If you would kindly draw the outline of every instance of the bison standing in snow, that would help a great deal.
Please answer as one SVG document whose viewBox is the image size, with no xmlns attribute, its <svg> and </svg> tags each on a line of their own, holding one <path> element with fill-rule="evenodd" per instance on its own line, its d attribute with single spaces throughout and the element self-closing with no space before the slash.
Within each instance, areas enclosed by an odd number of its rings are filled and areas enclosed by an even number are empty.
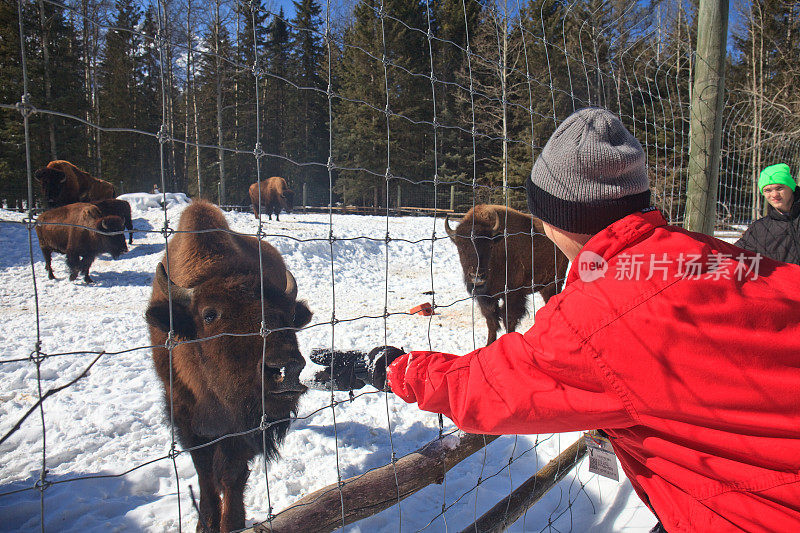
<svg viewBox="0 0 800 533">
<path fill-rule="evenodd" d="M 50 162 L 46 167 L 36 171 L 35 178 L 39 181 L 45 205 L 48 209 L 78 202 L 91 202 L 116 197 L 115 190 L 112 184 L 100 179 L 94 178 L 68 161 L 62 160 L 56 160 Z"/>
<path fill-rule="evenodd" d="M 527 313 L 527 296 L 538 291 L 545 301 L 558 292 L 562 286 L 568 260 L 545 235 L 541 221 L 536 218 L 504 206 L 492 205 L 477 205 L 466 214 L 454 230 L 445 218 L 445 228 L 449 237 L 456 245 L 463 271 L 463 278 L 468 292 L 476 298 L 488 328 L 487 345 L 495 341 L 501 319 L 506 332 L 514 332 L 521 318 Z M 507 236 L 504 240 L 504 230 Z"/>
<path fill-rule="evenodd" d="M 285 178 L 275 176 L 260 182 L 253 183 L 249 188 L 249 194 L 254 214 L 257 219 L 259 216 L 259 199 L 261 214 L 268 214 L 270 221 L 274 212 L 277 221 L 281 209 L 290 214 L 293 207 L 294 195 L 293 191 L 289 189 Z"/>
<path fill-rule="evenodd" d="M 123 229 L 123 220 L 118 216 L 105 216 L 96 205 L 85 203 L 74 203 L 51 209 L 41 214 L 37 220 L 36 230 L 40 247 L 45 260 L 45 267 L 50 279 L 55 279 L 51 264 L 51 256 L 53 251 L 65 254 L 67 266 L 70 270 L 69 280 L 75 280 L 79 273 L 83 273 L 86 283 L 93 283 L 88 271 L 96 256 L 102 253 L 110 253 L 115 259 L 127 250 Z"/>
<path fill-rule="evenodd" d="M 272 459 L 289 426 L 289 416 L 296 411 L 299 397 L 307 389 L 298 379 L 305 362 L 299 351 L 295 331 L 310 321 L 311 313 L 304 302 L 296 300 L 297 284 L 277 250 L 269 244 L 251 237 L 232 233 L 220 209 L 206 201 L 194 201 L 182 214 L 176 235 L 171 238 L 164 258 L 158 266 L 146 315 L 152 344 L 155 368 L 163 383 L 167 412 L 172 412 L 180 443 L 190 451 L 199 479 L 200 491 L 198 531 L 229 531 L 245 527 L 243 493 L 249 473 L 249 461 L 261 453 Z M 166 345 L 171 326 L 177 341 L 195 341 L 176 344 L 170 353 Z M 261 249 L 263 271 L 259 266 L 259 245 Z"/>
</svg>

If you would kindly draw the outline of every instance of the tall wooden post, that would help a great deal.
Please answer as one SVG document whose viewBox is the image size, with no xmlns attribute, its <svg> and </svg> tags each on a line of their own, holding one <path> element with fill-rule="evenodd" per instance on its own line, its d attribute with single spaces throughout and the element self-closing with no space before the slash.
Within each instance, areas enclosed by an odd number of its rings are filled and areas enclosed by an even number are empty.
<svg viewBox="0 0 800 533">
<path fill-rule="evenodd" d="M 698 33 L 695 72 L 690 115 L 691 140 L 689 158 L 689 181 L 687 191 L 686 215 L 684 224 L 687 229 L 711 235 L 714 230 L 721 147 L 722 113 L 724 98 L 725 65 L 729 6 L 729 0 L 700 0 L 698 14 Z"/>
<path fill-rule="evenodd" d="M 455 203 L 455 185 L 451 185 L 450 190 L 450 203 L 449 207 L 450 211 L 454 211 Z"/>
<path fill-rule="evenodd" d="M 306 212 L 306 207 L 308 206 L 307 195 L 307 183 L 303 181 L 302 188 L 302 196 L 303 212 Z"/>
</svg>

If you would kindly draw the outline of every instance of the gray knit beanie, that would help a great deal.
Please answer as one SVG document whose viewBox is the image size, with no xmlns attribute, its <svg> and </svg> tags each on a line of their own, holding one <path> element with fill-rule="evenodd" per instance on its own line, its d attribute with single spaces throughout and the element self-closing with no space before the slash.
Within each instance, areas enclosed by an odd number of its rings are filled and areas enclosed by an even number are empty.
<svg viewBox="0 0 800 533">
<path fill-rule="evenodd" d="M 595 234 L 617 220 L 649 206 L 650 192 L 644 152 L 640 144 L 615 115 L 601 108 L 586 108 L 575 112 L 560 124 L 548 141 L 534 164 L 530 177 L 526 182 L 528 208 L 533 215 L 560 229 L 574 233 Z"/>
</svg>

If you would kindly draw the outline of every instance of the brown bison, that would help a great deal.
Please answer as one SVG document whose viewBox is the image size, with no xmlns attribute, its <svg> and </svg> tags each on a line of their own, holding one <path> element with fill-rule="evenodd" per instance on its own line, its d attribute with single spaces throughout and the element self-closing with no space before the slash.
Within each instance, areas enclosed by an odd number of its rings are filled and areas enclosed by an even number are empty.
<svg viewBox="0 0 800 533">
<path fill-rule="evenodd" d="M 106 181 L 94 178 L 68 161 L 62 160 L 51 161 L 46 167 L 36 171 L 35 178 L 39 181 L 45 206 L 49 209 L 77 202 L 91 202 L 116 197 L 113 185 Z"/>
<path fill-rule="evenodd" d="M 259 216 L 259 197 L 260 203 L 261 213 L 269 216 L 270 221 L 274 212 L 277 221 L 281 209 L 290 214 L 293 207 L 294 195 L 293 191 L 289 189 L 285 178 L 275 176 L 260 182 L 260 195 L 259 192 L 259 182 L 253 183 L 249 188 L 249 194 L 254 214 L 257 219 Z"/>
<path fill-rule="evenodd" d="M 128 201 L 116 199 L 107 199 L 103 200 L 90 202 L 97 206 L 105 216 L 112 215 L 116 215 L 123 219 L 125 227 L 128 231 L 129 235 L 129 244 L 133 244 L 133 231 L 131 207 Z"/>
<path fill-rule="evenodd" d="M 110 253 L 115 259 L 127 250 L 123 229 L 123 221 L 118 215 L 105 216 L 97 206 L 87 203 L 75 203 L 51 209 L 41 214 L 37 220 L 36 230 L 41 250 L 45 260 L 45 267 L 50 279 L 55 279 L 51 264 L 51 253 L 55 251 L 66 255 L 66 263 L 70 270 L 69 280 L 75 280 L 79 273 L 83 273 L 84 279 L 88 284 L 93 282 L 89 275 L 89 270 L 96 256 L 102 253 Z"/>
<path fill-rule="evenodd" d="M 487 345 L 495 341 L 501 319 L 506 332 L 514 332 L 521 318 L 527 313 L 527 296 L 538 291 L 545 301 L 561 290 L 568 260 L 544 234 L 543 226 L 539 219 L 504 206 L 490 205 L 477 205 L 466 214 L 455 229 L 451 228 L 446 217 L 445 226 L 448 235 L 456 245 L 463 271 L 463 278 L 468 292 L 476 298 L 488 328 Z M 504 241 L 504 229 L 508 236 Z"/>
<path fill-rule="evenodd" d="M 249 473 L 249 461 L 261 453 L 272 460 L 289 427 L 289 416 L 296 411 L 299 397 L 307 389 L 298 379 L 305 362 L 299 351 L 295 331 L 310 322 L 311 312 L 304 302 L 296 300 L 297 286 L 278 251 L 269 244 L 251 237 L 232 233 L 220 209 L 209 202 L 198 200 L 185 209 L 179 221 L 178 232 L 170 241 L 164 258 L 158 266 L 145 318 L 149 326 L 155 368 L 163 383 L 167 413 L 171 412 L 182 447 L 189 449 L 199 478 L 200 494 L 198 531 L 229 531 L 245 527 L 243 493 Z M 170 355 L 166 345 L 171 327 L 176 341 L 191 341 L 177 344 Z M 259 268 L 259 244 L 264 270 Z"/>
</svg>

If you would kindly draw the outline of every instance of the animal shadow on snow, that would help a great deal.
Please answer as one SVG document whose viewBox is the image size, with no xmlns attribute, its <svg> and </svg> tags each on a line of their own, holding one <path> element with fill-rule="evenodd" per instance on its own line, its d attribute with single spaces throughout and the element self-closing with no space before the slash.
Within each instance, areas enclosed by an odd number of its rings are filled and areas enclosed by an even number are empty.
<svg viewBox="0 0 800 533">
<path fill-rule="evenodd" d="M 143 218 L 132 218 L 132 223 L 134 230 L 134 234 L 135 232 L 134 238 L 136 238 L 136 232 L 141 231 L 141 232 L 148 231 L 152 231 L 154 228 L 147 219 Z"/>
<path fill-rule="evenodd" d="M 88 474 L 73 473 L 59 476 L 49 475 L 47 480 L 55 484 L 48 486 L 44 494 L 44 531 L 83 531 L 111 525 L 107 530 L 120 531 L 138 531 L 142 526 L 125 517 L 128 512 L 158 500 L 158 496 L 144 487 L 137 489 L 133 483 L 123 477 L 77 480 L 66 483 L 59 482 Z M 40 529 L 40 492 L 33 489 L 0 498 L 0 532 L 11 531 L 36 531 Z M 0 485 L 0 493 L 33 487 L 39 477 L 37 473 L 26 480 Z M 108 475 L 103 471 L 98 475 Z"/>
<path fill-rule="evenodd" d="M 336 430 L 332 425 L 326 426 L 299 423 L 293 424 L 291 431 L 296 431 L 302 429 L 310 429 L 325 437 L 336 438 L 339 446 L 343 448 L 372 448 L 365 453 L 361 464 L 344 466 L 341 471 L 342 476 L 346 478 L 361 474 L 366 471 L 382 467 L 391 462 L 392 447 L 390 443 L 389 433 L 386 428 L 376 427 L 356 422 L 344 422 L 336 424 Z M 438 437 L 438 430 L 426 426 L 420 422 L 416 422 L 403 431 L 393 431 L 392 436 L 395 452 L 399 458 L 416 450 Z"/>
<path fill-rule="evenodd" d="M 315 221 L 297 219 L 295 220 L 287 220 L 287 222 L 290 222 L 296 224 L 317 225 L 329 225 L 329 222 Z"/>
<path fill-rule="evenodd" d="M 90 270 L 90 276 L 94 282 L 90 286 L 99 287 L 130 286 L 151 286 L 154 278 L 154 274 L 149 272 L 142 272 L 126 270 L 124 271 L 100 271 Z M 83 279 L 80 276 L 75 282 Z"/>
<path fill-rule="evenodd" d="M 135 239 L 133 245 L 129 245 L 129 251 L 121 256 L 120 259 L 125 259 L 136 258 L 144 256 L 163 253 L 165 246 L 163 243 L 155 244 L 137 244 Z"/>
<path fill-rule="evenodd" d="M 23 224 L 8 222 L 0 222 L 0 254 L 0 269 L 5 269 L 13 267 L 30 266 L 30 253 L 28 229 Z M 44 261 L 38 244 L 38 239 L 35 231 L 31 229 L 33 241 L 33 248 L 34 260 L 37 262 Z"/>
</svg>

